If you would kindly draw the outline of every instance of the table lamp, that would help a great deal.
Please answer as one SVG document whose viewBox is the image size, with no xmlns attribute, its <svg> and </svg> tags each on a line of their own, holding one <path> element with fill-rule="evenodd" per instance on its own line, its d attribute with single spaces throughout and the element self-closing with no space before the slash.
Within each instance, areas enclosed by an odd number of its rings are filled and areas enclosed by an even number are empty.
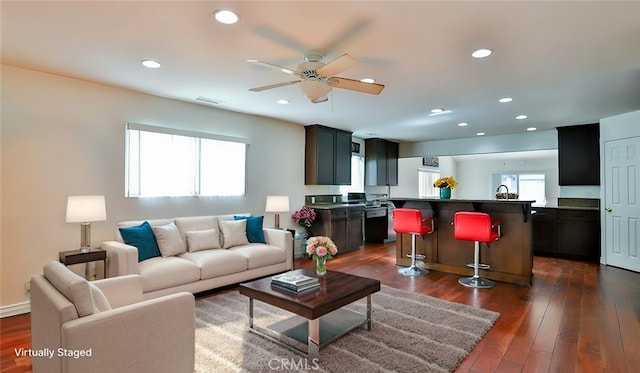
<svg viewBox="0 0 640 373">
<path fill-rule="evenodd" d="M 66 223 L 81 223 L 81 243 L 80 252 L 86 252 L 90 251 L 91 239 L 91 231 L 90 222 L 106 220 L 106 216 L 105 197 L 102 195 L 89 195 L 85 196 L 69 196 L 68 198 L 66 214 Z"/>
<path fill-rule="evenodd" d="M 275 228 L 278 229 L 280 228 L 279 213 L 282 212 L 286 212 L 290 211 L 289 204 L 289 196 L 267 196 L 265 212 L 275 212 Z"/>
</svg>

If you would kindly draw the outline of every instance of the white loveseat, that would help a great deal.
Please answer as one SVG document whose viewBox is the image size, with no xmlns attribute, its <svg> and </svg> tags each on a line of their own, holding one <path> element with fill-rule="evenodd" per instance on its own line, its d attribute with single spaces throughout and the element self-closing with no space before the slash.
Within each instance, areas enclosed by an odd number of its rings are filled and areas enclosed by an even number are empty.
<svg viewBox="0 0 640 373">
<path fill-rule="evenodd" d="M 286 271 L 293 268 L 293 243 L 291 233 L 286 230 L 263 228 L 261 217 L 250 217 L 246 214 L 186 217 L 140 221 L 130 221 L 118 223 L 116 227 L 116 240 L 103 242 L 101 247 L 107 251 L 106 272 L 108 277 L 136 274 L 142 276 L 144 298 L 148 299 L 184 291 L 196 293 L 257 278 Z M 128 240 L 123 237 L 121 228 L 140 228 L 146 221 L 152 228 L 162 255 L 140 260 L 140 249 L 143 245 L 134 246 L 124 243 Z M 265 243 L 248 242 L 257 232 Z M 259 233 L 257 229 L 256 219 L 259 219 Z"/>
</svg>

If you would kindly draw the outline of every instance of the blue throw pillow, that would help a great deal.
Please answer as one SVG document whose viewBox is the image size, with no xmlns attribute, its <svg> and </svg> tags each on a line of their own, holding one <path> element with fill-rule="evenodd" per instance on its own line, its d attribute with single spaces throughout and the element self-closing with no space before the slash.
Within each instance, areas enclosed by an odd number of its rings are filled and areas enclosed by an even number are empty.
<svg viewBox="0 0 640 373">
<path fill-rule="evenodd" d="M 118 228 L 119 230 L 124 242 L 129 245 L 134 246 L 138 249 L 138 261 L 140 262 L 146 259 L 161 256 L 161 254 L 151 225 L 146 221 L 138 226 Z"/>
<path fill-rule="evenodd" d="M 234 216 L 234 220 L 239 220 L 246 219 L 247 221 L 246 232 L 248 241 L 251 243 L 266 243 L 263 230 L 263 216 L 258 216 L 254 217 L 248 216 Z"/>
</svg>

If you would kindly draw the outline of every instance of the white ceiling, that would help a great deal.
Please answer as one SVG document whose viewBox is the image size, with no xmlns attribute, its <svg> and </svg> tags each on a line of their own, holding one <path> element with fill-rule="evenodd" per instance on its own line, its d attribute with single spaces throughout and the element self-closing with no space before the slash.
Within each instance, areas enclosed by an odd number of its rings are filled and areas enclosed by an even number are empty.
<svg viewBox="0 0 640 373">
<path fill-rule="evenodd" d="M 199 95 L 221 101 L 217 108 L 283 119 L 304 125 L 316 123 L 352 131 L 361 138 L 378 137 L 401 141 L 422 141 L 470 137 L 481 131 L 489 135 L 525 132 L 527 126 L 543 130 L 561 126 L 596 122 L 601 118 L 640 109 L 640 1 L 503 2 L 469 1 L 460 2 L 310 1 L 210 1 L 206 2 L 178 1 L 81 1 L 1 1 L 2 63 L 103 83 L 191 102 Z M 338 75 L 354 79 L 373 77 L 387 86 L 379 96 L 334 89 L 326 103 L 310 104 L 296 85 L 250 93 L 249 88 L 292 80 L 289 74 L 245 62 L 251 58 L 293 68 L 303 61 L 303 55 L 311 49 L 325 51 L 324 63 L 346 52 L 362 60 L 362 64 Z M 212 21 L 212 11 L 223 8 L 234 9 L 242 17 L 236 25 L 225 25 Z M 481 46 L 495 51 L 490 57 L 479 60 L 471 58 L 470 53 Z M 155 59 L 164 65 L 154 70 L 141 67 L 140 60 Z M 443 108 L 452 112 L 430 117 L 431 108 Z M 506 96 L 514 97 L 513 103 L 499 104 L 498 98 Z M 279 105 L 274 102 L 282 97 L 291 100 L 290 105 Z M 522 112 L 529 118 L 518 121 L 513 118 Z M 458 122 L 469 122 L 468 127 L 457 127 Z"/>
</svg>

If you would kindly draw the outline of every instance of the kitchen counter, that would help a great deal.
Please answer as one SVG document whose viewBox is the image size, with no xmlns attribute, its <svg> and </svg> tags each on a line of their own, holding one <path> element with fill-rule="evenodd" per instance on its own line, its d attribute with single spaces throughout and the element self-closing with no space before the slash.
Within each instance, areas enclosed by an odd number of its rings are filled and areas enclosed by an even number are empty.
<svg viewBox="0 0 640 373">
<path fill-rule="evenodd" d="M 467 276 L 473 275 L 473 269 L 466 266 L 474 261 L 474 244 L 470 241 L 456 240 L 454 235 L 453 218 L 457 211 L 475 211 L 488 213 L 493 220 L 501 223 L 502 237 L 497 241 L 490 243 L 490 247 L 481 244 L 480 263 L 491 265 L 489 270 L 480 270 L 480 276 L 494 280 L 512 283 L 525 286 L 531 286 L 533 261 L 531 212 L 533 200 L 478 200 L 456 199 L 402 198 L 389 198 L 395 207 L 416 208 L 421 210 L 424 216 L 433 216 L 436 226 L 435 232 L 422 238 L 418 237 L 416 241 L 418 253 L 425 255 L 424 268 Z M 398 234 L 396 261 L 398 265 L 409 266 L 411 261 L 407 256 L 411 251 L 411 236 Z"/>
</svg>

